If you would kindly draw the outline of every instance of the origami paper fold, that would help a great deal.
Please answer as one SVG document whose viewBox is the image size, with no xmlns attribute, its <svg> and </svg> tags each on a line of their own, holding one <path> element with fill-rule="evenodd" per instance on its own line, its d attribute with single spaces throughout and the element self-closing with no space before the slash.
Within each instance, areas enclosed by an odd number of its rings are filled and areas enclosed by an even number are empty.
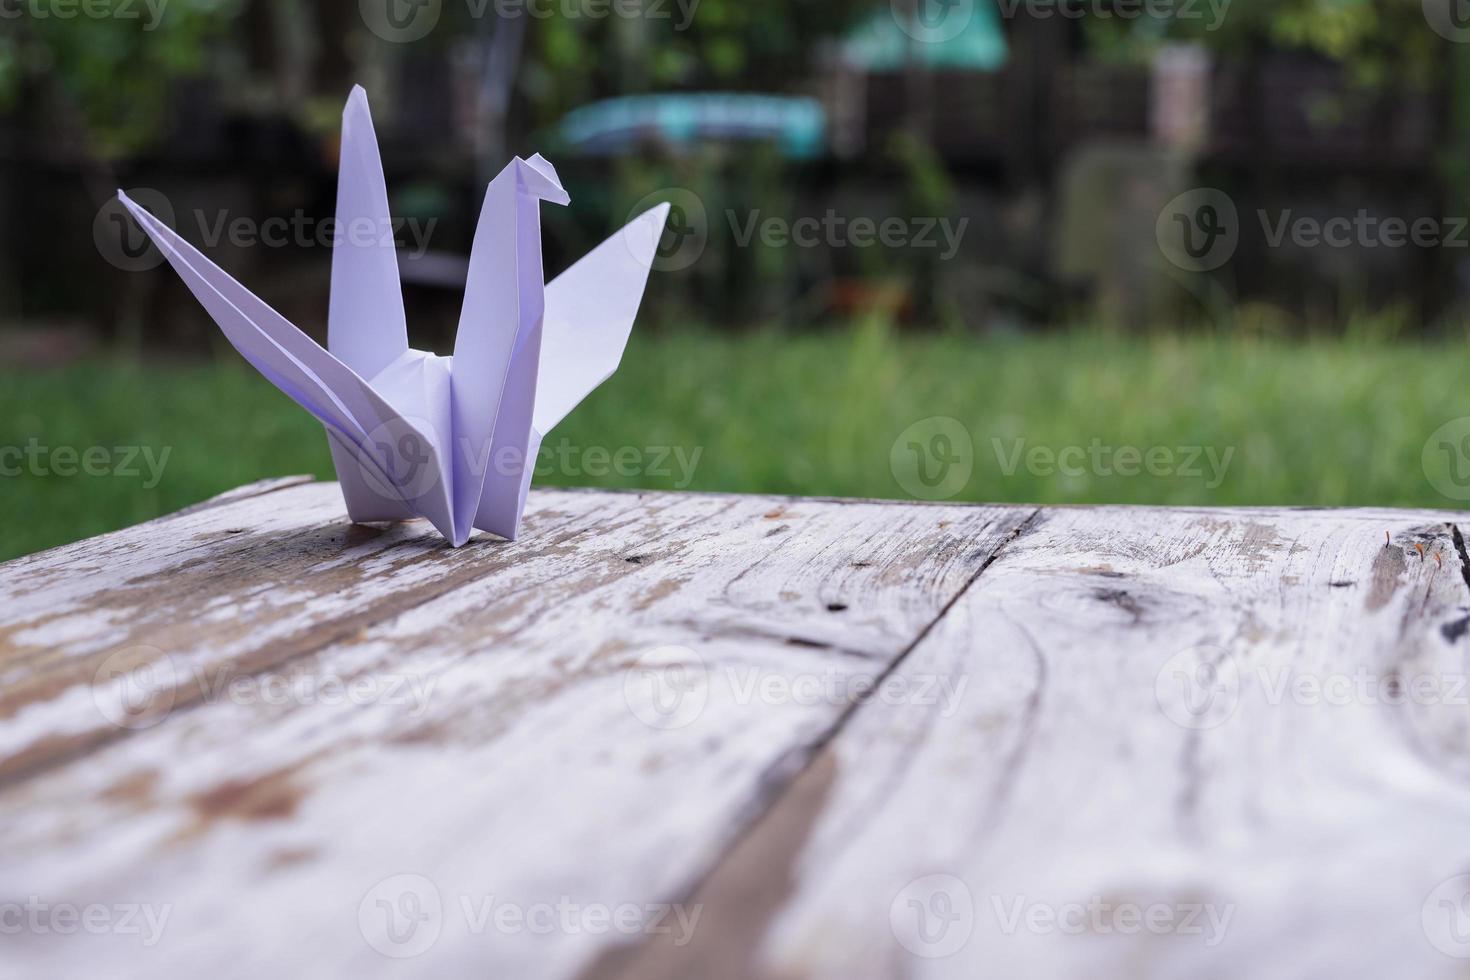
<svg viewBox="0 0 1470 980">
<path fill-rule="evenodd" d="M 489 184 L 475 234 L 453 356 L 445 357 L 410 348 L 384 175 L 365 92 L 355 86 L 344 111 L 328 323 L 328 349 L 324 349 L 121 191 L 121 200 L 241 355 L 260 373 L 324 424 L 349 515 L 356 522 L 425 518 L 458 548 L 476 528 L 515 539 L 542 438 L 618 366 L 634 322 L 669 209 L 667 203 L 642 214 L 547 285 L 542 270 L 539 202 L 570 203 L 552 165 L 539 155 L 512 160 Z"/>
</svg>

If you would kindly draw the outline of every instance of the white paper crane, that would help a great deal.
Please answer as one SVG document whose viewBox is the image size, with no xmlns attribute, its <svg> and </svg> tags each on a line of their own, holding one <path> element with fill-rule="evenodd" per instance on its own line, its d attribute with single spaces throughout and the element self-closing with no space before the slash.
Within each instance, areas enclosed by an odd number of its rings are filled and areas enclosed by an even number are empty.
<svg viewBox="0 0 1470 980">
<path fill-rule="evenodd" d="M 452 358 L 410 348 L 383 170 L 365 92 L 354 86 L 344 111 L 326 351 L 119 190 L 120 199 L 237 349 L 261 374 L 324 423 L 349 516 L 356 523 L 424 517 L 458 548 L 476 528 L 515 539 L 542 437 L 618 367 L 637 312 L 670 206 L 665 203 L 645 212 L 547 285 L 542 268 L 539 202 L 569 203 L 553 167 L 539 155 L 515 159 L 489 184 L 472 245 L 467 282 Z"/>
</svg>

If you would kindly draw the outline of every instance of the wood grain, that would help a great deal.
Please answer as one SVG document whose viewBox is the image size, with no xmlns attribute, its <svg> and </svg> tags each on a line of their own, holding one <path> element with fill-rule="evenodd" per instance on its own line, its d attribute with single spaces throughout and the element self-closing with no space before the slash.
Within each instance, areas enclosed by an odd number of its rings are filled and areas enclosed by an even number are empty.
<svg viewBox="0 0 1470 980">
<path fill-rule="evenodd" d="M 238 675 L 266 670 L 520 560 L 526 548 L 493 540 L 461 553 L 446 547 L 422 522 L 379 528 L 351 525 L 343 521 L 341 495 L 334 484 L 286 485 L 271 492 L 237 494 L 224 502 L 4 564 L 0 573 L 0 781 L 45 766 L 149 724 L 153 712 L 179 710 Z M 617 520 L 617 513 L 637 506 L 637 498 L 604 500 L 564 493 L 532 515 L 543 548 Z M 114 689 L 102 680 L 151 661 L 187 677 L 187 682 L 167 685 L 152 705 L 141 703 L 126 727 L 114 724 L 116 710 L 98 710 L 97 698 Z"/>
<path fill-rule="evenodd" d="M 665 494 L 535 491 L 518 543 L 482 539 L 452 551 L 421 523 L 374 529 L 347 526 L 335 485 L 286 486 L 0 566 L 0 734 L 0 906 L 40 902 L 168 912 L 156 944 L 121 930 L 7 934 L 0 972 L 51 976 L 84 971 L 226 976 L 271 973 L 572 976 L 659 926 L 679 935 L 710 929 L 692 906 L 664 919 L 656 907 L 688 892 L 880 681 L 1034 514 L 1034 510 Z M 386 931 L 399 914 L 414 938 Z M 631 931 L 607 921 L 632 910 Z"/>
<path fill-rule="evenodd" d="M 685 902 L 703 906 L 706 926 L 680 947 L 659 936 L 600 963 L 591 974 L 648 977 L 1464 976 L 1470 968 L 1470 878 L 1470 740 L 1470 692 L 1464 687 L 1470 591 L 1455 515 L 1384 511 L 1221 511 L 1082 509 L 1049 510 L 1003 553 L 899 665 L 894 676 L 969 682 L 947 705 L 867 702 Z"/>
</svg>

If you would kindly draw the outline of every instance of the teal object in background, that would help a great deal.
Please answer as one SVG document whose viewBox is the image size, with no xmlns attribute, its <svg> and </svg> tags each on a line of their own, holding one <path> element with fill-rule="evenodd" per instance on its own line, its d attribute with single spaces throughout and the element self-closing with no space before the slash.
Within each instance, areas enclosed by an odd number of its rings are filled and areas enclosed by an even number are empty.
<svg viewBox="0 0 1470 980">
<path fill-rule="evenodd" d="M 786 158 L 809 159 L 822 155 L 825 146 L 826 114 L 818 100 L 802 97 L 738 93 L 677 93 L 673 94 L 629 96 L 597 102 L 572 111 L 559 123 L 558 134 L 572 153 L 593 156 L 618 154 L 641 140 L 658 139 L 681 147 L 705 140 L 766 140 L 775 142 Z"/>
<path fill-rule="evenodd" d="M 843 53 L 849 64 L 875 72 L 902 70 L 912 59 L 930 67 L 994 71 L 1004 67 L 1008 60 L 1009 49 L 996 7 L 992 3 L 961 0 L 917 0 L 917 12 L 914 21 L 901 23 L 897 12 L 888 5 L 853 30 L 843 42 Z"/>
</svg>

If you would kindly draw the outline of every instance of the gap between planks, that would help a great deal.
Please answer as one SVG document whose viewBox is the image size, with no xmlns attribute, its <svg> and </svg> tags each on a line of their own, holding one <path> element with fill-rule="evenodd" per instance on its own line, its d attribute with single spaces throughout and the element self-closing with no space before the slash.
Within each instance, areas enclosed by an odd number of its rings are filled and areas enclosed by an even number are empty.
<svg viewBox="0 0 1470 980">
<path fill-rule="evenodd" d="M 821 750 L 790 785 L 788 790 L 753 826 L 746 826 L 735 843 L 703 877 L 682 901 L 702 907 L 707 918 L 722 923 L 719 930 L 707 930 L 691 945 L 670 944 L 664 937 L 652 937 L 607 954 L 582 976 L 585 978 L 673 978 L 695 975 L 720 980 L 756 976 L 790 977 L 844 975 L 815 965 L 823 960 L 843 962 L 843 953 L 833 956 L 832 948 L 847 949 L 847 942 L 859 938 L 856 934 L 844 937 L 836 928 L 812 928 L 810 918 L 801 924 L 809 928 L 796 937 L 784 936 L 786 943 L 778 955 L 757 965 L 757 953 L 769 952 L 772 927 L 781 921 L 785 905 L 803 885 L 799 866 L 813 857 L 807 850 L 821 834 L 817 828 L 830 795 L 840 783 L 837 754 Z M 1360 581 L 1344 581 L 1323 577 L 1317 584 L 1336 595 L 1339 588 L 1353 587 L 1360 590 L 1368 610 L 1387 609 L 1390 621 L 1399 621 L 1397 629 L 1391 623 L 1379 622 L 1381 635 L 1372 648 L 1391 657 L 1380 668 L 1387 673 L 1395 671 L 1406 655 L 1417 656 L 1424 651 L 1419 644 L 1421 632 L 1431 643 L 1447 643 L 1450 649 L 1464 630 L 1452 637 L 1448 627 L 1468 606 L 1465 588 L 1470 587 L 1470 563 L 1458 525 L 1441 514 L 1437 524 L 1405 527 L 1402 521 L 1412 519 L 1414 512 L 1403 512 L 1396 534 L 1390 540 L 1376 539 L 1377 554 L 1366 552 L 1360 570 L 1366 574 Z M 905 962 L 916 972 L 913 975 L 966 975 L 975 965 L 975 955 L 965 965 L 944 960 L 931 961 L 845 956 L 849 970 L 856 962 L 867 964 L 865 972 L 897 975 Z M 1150 606 L 1147 586 L 1142 609 L 1131 602 L 1130 589 L 1113 591 L 1105 582 L 1090 584 L 1082 580 L 1072 586 L 1081 593 L 1091 590 L 1091 599 L 1104 604 L 1112 602 L 1117 612 L 1156 621 L 1158 610 Z M 1145 964 L 1157 966 L 1147 954 L 1162 956 L 1158 947 L 1142 950 L 1130 947 L 1118 958 L 1120 967 L 1118 976 L 1168 975 L 1169 971 L 1150 971 Z M 1344 513 L 1336 533 L 1340 540 L 1348 530 L 1373 545 L 1372 532 L 1366 534 L 1351 525 L 1378 517 L 1370 512 Z M 1422 942 L 1403 951 L 1448 970 L 1455 964 Z M 1427 880 L 1421 892 L 1413 893 L 1403 908 L 1394 905 L 1393 912 L 1416 919 L 1418 896 L 1429 889 Z M 1426 769 L 1438 770 L 1440 776 L 1454 777 L 1443 760 L 1421 753 Z M 1466 779 L 1445 780 L 1445 801 L 1456 798 Z M 1446 851 L 1441 874 L 1448 874 L 1463 866 L 1458 856 Z M 856 820 L 862 826 L 876 823 L 873 813 L 845 813 L 848 824 Z M 1048 509 L 1041 525 L 1028 524 L 1028 533 L 1049 527 L 1052 517 L 1062 518 L 1065 512 L 1053 513 Z M 1186 749 L 1197 753 L 1202 732 L 1185 733 Z M 1257 559 L 1244 540 L 1236 542 L 1248 566 Z M 1037 693 L 1045 686 L 1046 659 L 1037 664 Z M 945 621 L 950 609 L 975 590 L 968 588 L 946 608 L 946 615 L 937 618 L 933 626 Z M 1197 967 L 1217 966 L 1219 961 L 1197 961 L 1194 969 L 1173 971 L 1176 974 L 1201 972 Z M 1361 923 L 1344 927 L 1338 922 L 1337 937 L 1350 936 Z M 1296 554 L 1298 542 L 1296 539 L 1284 541 L 1282 554 Z M 923 841 L 901 838 L 907 848 L 925 852 Z M 848 872 L 854 864 L 863 865 L 865 875 L 867 858 L 858 854 L 848 861 Z M 1020 638 L 1031 640 L 1032 653 L 1041 656 L 1041 650 L 1025 630 L 1019 630 Z M 1073 616 L 1073 607 L 1060 607 L 1058 619 L 1064 622 Z M 1014 723 L 1028 731 L 1016 744 L 1024 745 L 1030 738 L 1030 723 Z M 866 879 L 849 873 L 844 884 L 866 884 Z M 1104 951 L 1088 947 L 1100 964 L 1108 961 Z M 818 927 L 843 924 L 840 915 L 817 924 Z M 1174 565 L 1179 557 L 1159 563 L 1154 570 L 1162 571 Z M 1111 566 L 1103 565 L 1091 570 L 1095 575 L 1111 574 Z M 1017 712 L 1034 711 L 1034 703 L 1022 706 L 1017 695 Z M 1303 935 L 1304 946 L 1310 947 L 1312 939 L 1322 939 L 1321 935 Z M 866 947 L 883 947 L 884 940 L 857 944 Z M 1319 511 L 1312 516 L 1330 520 L 1334 516 Z M 966 610 L 956 611 L 962 629 Z M 857 717 L 860 723 L 873 719 L 872 713 Z M 827 744 L 837 748 L 841 738 L 834 737 Z M 824 830 L 827 837 L 833 837 L 832 822 Z M 906 651 L 899 663 L 909 660 L 913 650 Z M 922 868 L 932 869 L 940 866 L 919 862 Z M 1451 548 L 1440 550 L 1447 536 Z M 1451 563 L 1458 557 L 1461 566 L 1456 570 Z M 1214 747 L 1218 748 L 1221 737 L 1214 736 Z M 1197 551 L 1192 557 L 1210 559 Z M 1379 595 L 1386 582 L 1387 596 Z M 1146 540 L 1148 535 L 1135 535 L 1135 539 Z M 1001 784 L 1009 789 L 1010 776 Z M 1341 553 L 1323 555 L 1340 559 Z M 1124 882 L 1142 888 L 1135 880 Z M 1251 911 L 1259 911 L 1263 906 L 1253 905 Z M 1062 628 L 1078 629 L 1078 623 Z M 1393 934 L 1387 925 L 1383 935 Z M 1106 888 L 1099 893 L 1115 895 Z M 1335 629 L 1345 629 L 1339 620 Z M 1303 636 L 1312 632 L 1303 626 Z M 1177 817 L 1179 824 L 1191 821 Z M 1420 809 L 1432 809 L 1425 802 Z M 1057 941 L 1061 949 L 1066 940 Z"/>
<path fill-rule="evenodd" d="M 802 749 L 795 765 L 790 754 L 765 781 L 766 791 L 739 820 L 739 827 L 725 849 L 696 876 L 677 902 L 689 905 L 697 896 L 718 909 L 724 927 L 716 933 L 717 949 L 699 949 L 697 964 L 706 980 L 742 979 L 749 950 L 762 936 L 767 924 L 760 916 L 777 908 L 787 882 L 765 872 L 784 866 L 798 853 L 811 823 L 805 816 L 818 810 L 834 775 L 826 750 L 873 697 L 1014 542 L 1032 532 L 1043 517 L 1044 508 L 1033 508 L 994 549 L 976 571 L 875 678 L 870 692 L 844 709 L 821 737 Z M 655 935 L 640 942 L 608 948 L 581 974 L 579 980 L 677 980 L 690 975 L 677 947 L 673 951 Z M 754 832 L 768 822 L 761 835 Z"/>
<path fill-rule="evenodd" d="M 498 694 L 514 692 L 520 667 L 514 659 L 461 658 L 454 655 L 505 637 L 488 628 L 498 613 L 525 605 L 516 598 L 544 581 L 567 582 L 563 564 L 577 572 L 566 585 L 568 613 L 530 608 L 510 625 L 528 634 L 520 647 L 523 665 L 546 663 L 559 675 L 569 671 L 579 677 L 578 685 L 553 687 L 555 711 L 568 704 L 581 710 L 605 701 L 610 707 L 610 718 L 643 738 L 629 740 L 635 752 L 661 736 L 630 716 L 616 687 L 608 687 L 606 667 L 622 671 L 626 658 L 619 648 L 604 645 L 592 650 L 571 636 L 568 628 L 586 620 L 614 633 L 640 626 L 625 640 L 636 645 L 721 633 L 730 622 L 763 625 L 754 643 L 744 635 L 710 648 L 722 663 L 761 665 L 770 672 L 786 668 L 793 658 L 815 668 L 812 646 L 869 653 L 876 671 L 911 647 L 913 639 L 974 576 L 1032 509 L 951 508 L 950 516 L 924 507 L 913 514 L 876 514 L 861 505 L 810 507 L 811 513 L 781 516 L 787 506 L 802 509 L 802 501 L 710 495 L 666 495 L 609 501 L 598 495 L 552 493 L 542 498 L 541 528 L 522 547 L 480 547 L 465 555 L 419 541 L 428 557 L 411 548 L 396 565 L 439 566 L 439 574 L 479 566 L 484 578 L 438 601 L 474 632 L 447 636 L 425 647 L 418 666 L 456 677 L 445 719 L 457 727 L 474 720 L 476 704 L 493 714 Z M 504 744 L 509 761 L 534 729 L 523 724 L 527 718 L 541 722 L 555 713 L 521 705 L 517 726 L 493 731 L 471 725 L 458 742 L 445 736 L 449 729 L 400 725 L 391 712 L 382 730 L 373 729 L 374 744 L 386 750 L 369 769 L 360 764 L 376 755 L 358 735 L 333 748 L 335 793 L 308 794 L 304 786 L 324 785 L 327 754 L 319 747 L 279 752 L 269 740 L 271 726 L 261 722 L 282 721 L 294 733 L 340 731 L 318 723 L 338 713 L 307 708 L 282 714 L 264 709 L 220 712 L 213 726 L 196 711 L 103 750 L 95 765 L 74 765 L 27 786 L 27 807 L 54 806 L 59 814 L 73 809 L 67 800 L 88 798 L 93 792 L 139 794 L 107 797 L 121 823 L 135 829 L 151 823 L 142 840 L 122 833 L 118 824 L 106 824 L 116 841 L 102 841 L 103 824 L 83 829 L 69 822 L 66 849 L 74 863 L 68 870 L 93 891 L 107 887 L 135 898 L 139 869 L 163 860 L 177 871 L 209 867 L 214 881 L 227 880 L 232 870 L 242 876 L 224 894 L 239 894 L 246 881 L 260 898 L 275 884 L 301 895 L 303 879 L 317 886 L 315 905 L 331 904 L 345 887 L 349 909 L 375 874 L 411 869 L 438 875 L 445 886 L 478 887 L 481 881 L 496 880 L 497 892 L 537 894 L 547 874 L 580 874 L 589 862 L 576 861 L 558 870 L 539 860 L 517 867 L 512 853 L 499 854 L 472 835 L 486 830 L 486 821 L 476 818 L 467 837 L 452 831 L 493 801 L 506 842 L 552 826 L 580 833 L 580 815 L 559 823 L 556 783 L 526 791 L 542 777 L 540 765 L 508 767 L 496 785 L 481 780 L 436 782 L 435 772 L 422 767 L 446 755 L 456 767 L 483 763 Z M 598 878 L 585 889 L 577 883 L 570 894 L 622 898 L 645 895 L 652 899 L 685 891 L 688 881 L 710 866 L 742 824 L 739 818 L 768 797 L 766 775 L 788 772 L 785 761 L 801 758 L 802 748 L 820 739 L 840 711 L 810 712 L 800 709 L 767 714 L 757 744 L 736 744 L 725 754 L 726 770 L 716 778 L 721 785 L 704 787 L 693 799 L 724 801 L 685 827 L 687 816 L 671 815 L 665 820 L 658 840 L 644 841 L 645 850 L 657 853 L 669 831 L 678 834 L 691 858 L 687 862 L 650 873 L 646 861 L 590 863 Z M 296 490 L 312 532 L 308 543 L 273 549 L 237 544 L 224 560 L 215 560 L 214 581 L 192 591 L 187 607 L 194 619 L 222 575 L 229 577 L 231 592 L 271 592 L 273 580 L 292 571 L 269 567 L 274 559 L 302 558 L 293 578 L 282 587 L 288 590 L 323 554 L 343 552 L 338 498 L 330 484 Z M 382 813 L 381 772 L 384 764 L 403 776 L 415 776 L 426 797 L 455 805 L 436 812 L 438 830 L 423 847 L 399 834 L 384 834 L 380 841 L 373 826 L 359 823 L 334 833 L 338 820 L 330 811 L 332 799 L 372 800 L 372 806 L 343 810 L 353 817 Z M 588 757 L 579 770 L 573 766 L 570 784 L 610 789 L 619 784 L 632 793 L 644 784 L 666 793 L 682 780 L 676 767 L 679 753 L 702 760 L 711 749 L 707 739 L 691 728 L 691 735 L 670 747 L 675 761 L 647 769 L 620 766 L 609 771 L 605 757 Z M 439 632 L 426 622 L 376 629 L 376 636 L 355 637 L 334 652 L 337 673 L 400 663 L 405 650 L 374 652 L 375 646 Z M 260 836 L 263 845 L 290 834 L 292 855 L 315 854 L 312 862 L 271 865 L 264 879 L 254 864 L 257 849 L 239 849 L 236 836 L 243 825 Z M 44 874 L 51 888 L 64 888 L 61 873 L 38 858 L 35 821 L 16 820 L 12 831 L 25 831 L 13 850 L 16 879 L 28 872 Z M 653 581 L 669 573 L 633 560 L 640 556 L 658 561 L 671 560 L 684 577 L 702 614 L 691 619 L 679 606 L 662 607 L 668 600 Z M 198 914 L 217 899 L 188 878 L 176 883 L 170 899 Z M 546 953 L 582 960 L 564 973 L 573 974 L 596 955 L 583 957 L 582 949 L 598 940 L 572 934 L 553 949 L 535 951 L 544 967 Z M 376 957 L 349 928 L 325 953 L 353 960 Z M 284 642 L 256 610 L 242 606 L 242 627 L 258 624 L 264 630 L 252 643 L 278 646 Z M 143 779 L 158 760 L 186 755 L 191 762 L 166 781 Z M 364 573 L 393 583 L 395 571 L 348 549 L 338 561 L 367 566 Z M 446 939 L 435 956 L 466 962 L 485 953 L 462 941 L 451 944 Z M 277 537 L 298 523 L 261 514 L 264 538 Z M 852 599 L 857 594 L 878 602 L 854 603 L 852 613 L 834 618 L 830 598 Z M 580 524 L 593 533 L 580 535 L 576 545 L 557 548 L 553 538 Z M 182 836 L 150 842 L 150 834 L 176 820 Z M 623 819 L 642 818 L 643 800 L 629 797 L 624 806 Z M 502 960 L 529 953 L 508 943 L 496 945 L 493 955 Z M 328 933 L 336 929 L 338 918 L 308 915 Z M 168 640 L 179 645 L 198 645 L 196 637 L 172 633 Z M 467 840 L 452 862 L 443 856 L 456 848 L 443 840 Z M 212 645 L 215 659 L 235 655 L 229 646 Z M 237 924 L 215 939 L 250 935 Z M 262 750 L 244 764 L 237 760 L 251 744 Z M 342 875 L 324 894 L 320 892 L 323 876 Z M 91 564 L 101 567 L 107 550 L 85 556 Z M 207 823 L 198 823 L 200 799 L 208 801 Z M 423 754 L 436 739 L 441 740 L 444 753 Z M 932 537 L 915 538 L 916 529 L 933 525 Z M 644 600 L 660 602 L 645 619 L 637 613 L 648 607 Z M 192 956 L 187 947 L 172 947 L 169 955 Z M 231 516 L 214 519 L 217 528 L 230 528 Z M 568 506 L 568 498 L 585 497 L 586 507 Z M 561 653 L 582 658 L 559 666 Z M 77 844 L 86 840 L 87 858 L 78 857 Z M 335 594 L 343 589 L 334 579 L 325 586 Z M 722 700 L 720 710 L 730 714 L 736 707 Z M 323 519 L 333 522 L 330 530 L 317 527 Z M 422 575 L 406 583 L 422 588 Z M 332 608 L 340 616 L 347 597 Z M 617 518 L 622 512 L 637 515 L 637 520 Z M 98 814 L 78 814 L 84 824 Z M 245 665 L 259 670 L 259 662 L 251 658 Z M 861 668 L 846 666 L 837 669 L 846 674 Z M 516 698 L 510 698 L 509 710 L 516 715 Z M 507 791 L 519 794 L 510 799 L 498 799 Z M 244 584 L 234 581 L 238 573 L 248 577 Z M 158 564 L 155 578 L 168 571 Z M 643 580 L 642 596 L 634 580 Z M 611 595 L 614 584 L 622 596 Z"/>
</svg>

